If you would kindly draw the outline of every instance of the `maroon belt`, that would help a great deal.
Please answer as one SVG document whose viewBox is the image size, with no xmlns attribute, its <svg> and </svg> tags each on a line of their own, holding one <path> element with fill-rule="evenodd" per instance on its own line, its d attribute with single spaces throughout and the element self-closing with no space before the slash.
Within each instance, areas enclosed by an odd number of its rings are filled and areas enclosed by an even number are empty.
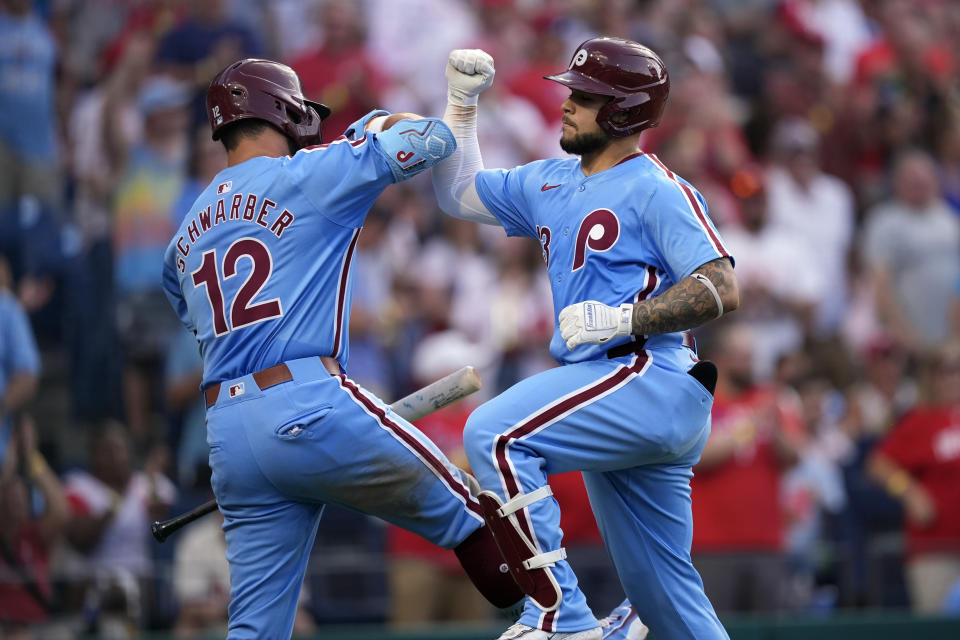
<svg viewBox="0 0 960 640">
<path fill-rule="evenodd" d="M 261 391 L 279 384 L 293 380 L 293 376 L 287 364 L 281 363 L 256 372 L 251 375 Z M 222 383 L 218 382 L 207 388 L 204 392 L 207 409 L 217 402 Z M 327 370 L 332 375 L 339 375 L 340 371 L 339 364 L 334 358 L 327 356 L 318 356 Z"/>
</svg>

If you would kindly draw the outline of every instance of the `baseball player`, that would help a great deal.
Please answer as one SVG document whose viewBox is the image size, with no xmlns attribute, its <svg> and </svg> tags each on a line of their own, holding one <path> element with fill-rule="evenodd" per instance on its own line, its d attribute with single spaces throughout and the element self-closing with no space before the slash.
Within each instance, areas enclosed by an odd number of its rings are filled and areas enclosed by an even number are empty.
<svg viewBox="0 0 960 640">
<path fill-rule="evenodd" d="M 581 469 L 598 525 L 632 607 L 658 638 L 726 638 L 689 557 L 692 527 L 689 479 L 708 435 L 716 368 L 709 362 L 699 363 L 688 331 L 738 307 L 738 291 L 730 258 L 698 192 L 653 155 L 639 150 L 638 133 L 658 124 L 670 89 L 666 67 L 653 51 L 630 40 L 595 37 L 578 46 L 566 71 L 546 78 L 570 87 L 570 97 L 562 103 L 562 148 L 579 158 L 541 160 L 509 170 L 484 170 L 476 137 L 476 98 L 494 79 L 493 60 L 479 50 L 454 50 L 447 65 L 448 105 L 444 116 L 459 144 L 453 157 L 433 170 L 433 183 L 442 208 L 450 215 L 504 227 L 509 236 L 529 236 L 540 241 L 559 318 L 549 349 L 561 366 L 530 377 L 477 409 L 470 417 L 464 435 L 469 462 L 484 491 L 478 496 L 487 520 L 510 567 L 529 598 L 521 618 L 500 638 L 598 640 L 604 632 L 590 611 L 565 558 L 559 526 L 559 509 L 547 482 L 547 475 Z"/>
<path fill-rule="evenodd" d="M 304 100 L 300 78 L 287 66 L 267 60 L 247 59 L 231 64 L 213 79 L 205 100 L 213 135 L 227 148 L 228 165 L 198 197 L 164 253 L 163 286 L 184 325 L 197 336 L 204 366 L 203 381 L 213 489 L 222 512 L 231 580 L 228 638 L 289 638 L 305 568 L 324 503 L 337 503 L 376 516 L 414 532 L 440 546 L 453 549 L 478 589 L 494 604 L 504 608 L 524 598 L 510 574 L 500 569 L 502 561 L 464 475 L 422 434 L 345 375 L 351 293 L 351 261 L 364 218 L 377 196 L 391 183 L 404 180 L 449 156 L 456 144 L 442 120 L 372 111 L 329 144 L 320 144 L 321 120 L 331 112 L 326 106 Z"/>
</svg>

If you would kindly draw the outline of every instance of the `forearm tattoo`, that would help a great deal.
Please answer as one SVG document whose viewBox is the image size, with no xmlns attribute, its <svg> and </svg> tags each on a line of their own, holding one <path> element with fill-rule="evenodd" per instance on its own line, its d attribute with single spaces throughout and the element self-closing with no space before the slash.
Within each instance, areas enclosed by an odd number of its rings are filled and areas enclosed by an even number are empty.
<svg viewBox="0 0 960 640">
<path fill-rule="evenodd" d="M 693 278 L 688 276 L 657 297 L 635 303 L 633 317 L 633 334 L 638 335 L 653 335 L 685 330 L 699 326 L 717 317 L 718 309 L 716 300 L 709 289 Z M 713 283 L 725 305 L 730 293 L 736 286 L 731 263 L 727 258 L 720 258 L 700 266 L 695 272 L 704 275 Z"/>
</svg>

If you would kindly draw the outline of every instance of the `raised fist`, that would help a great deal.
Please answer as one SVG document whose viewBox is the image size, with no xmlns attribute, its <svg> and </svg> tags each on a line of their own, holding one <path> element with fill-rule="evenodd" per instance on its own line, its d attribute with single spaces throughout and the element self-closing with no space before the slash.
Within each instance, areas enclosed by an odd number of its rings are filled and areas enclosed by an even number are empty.
<svg viewBox="0 0 960 640">
<path fill-rule="evenodd" d="M 448 101 L 452 104 L 463 106 L 477 105 L 477 96 L 492 84 L 495 72 L 493 58 L 483 50 L 477 49 L 457 49 L 450 53 L 446 70 L 446 76 L 448 84 Z"/>
</svg>

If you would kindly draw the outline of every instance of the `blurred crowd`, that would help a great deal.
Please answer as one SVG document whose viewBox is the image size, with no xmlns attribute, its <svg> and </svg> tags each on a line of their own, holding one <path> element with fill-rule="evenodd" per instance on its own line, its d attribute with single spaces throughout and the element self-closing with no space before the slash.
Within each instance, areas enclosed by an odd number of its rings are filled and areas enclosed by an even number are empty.
<svg viewBox="0 0 960 640">
<path fill-rule="evenodd" d="M 480 99 L 479 134 L 486 167 L 506 167 L 562 154 L 558 144 L 562 87 L 539 78 L 565 67 L 578 42 L 598 34 L 634 38 L 662 54 L 671 75 L 671 93 L 662 125 L 644 134 L 640 144 L 701 190 L 735 260 L 743 300 L 737 313 L 696 333 L 701 353 L 721 367 L 711 436 L 693 480 L 694 561 L 720 614 L 807 613 L 856 608 L 910 608 L 921 613 L 960 613 L 960 212 L 960 2 L 940 0 L 0 0 L 0 636 L 56 638 L 88 632 L 126 638 L 143 629 L 171 629 L 182 636 L 224 628 L 229 581 L 217 515 L 202 520 L 161 547 L 150 538 L 149 522 L 194 506 L 211 497 L 196 341 L 180 327 L 160 288 L 161 253 L 197 194 L 226 164 L 225 151 L 210 139 L 202 93 L 217 70 L 240 57 L 270 57 L 299 71 L 307 96 L 331 107 L 325 141 L 373 107 L 439 116 L 445 104 L 445 57 L 453 48 L 484 48 L 497 60 L 497 82 Z M 464 462 L 460 431 L 471 406 L 553 363 L 546 350 L 555 313 L 537 244 L 440 215 L 424 177 L 387 190 L 371 211 L 357 245 L 349 375 L 388 401 L 465 364 L 477 365 L 486 383 L 482 393 L 419 423 L 455 461 Z M 327 508 L 304 588 L 298 634 L 327 623 L 390 622 L 396 625 L 490 618 L 448 554 L 352 512 Z M 599 613 L 622 598 L 596 532 L 578 475 L 553 478 L 572 562 Z"/>
</svg>

